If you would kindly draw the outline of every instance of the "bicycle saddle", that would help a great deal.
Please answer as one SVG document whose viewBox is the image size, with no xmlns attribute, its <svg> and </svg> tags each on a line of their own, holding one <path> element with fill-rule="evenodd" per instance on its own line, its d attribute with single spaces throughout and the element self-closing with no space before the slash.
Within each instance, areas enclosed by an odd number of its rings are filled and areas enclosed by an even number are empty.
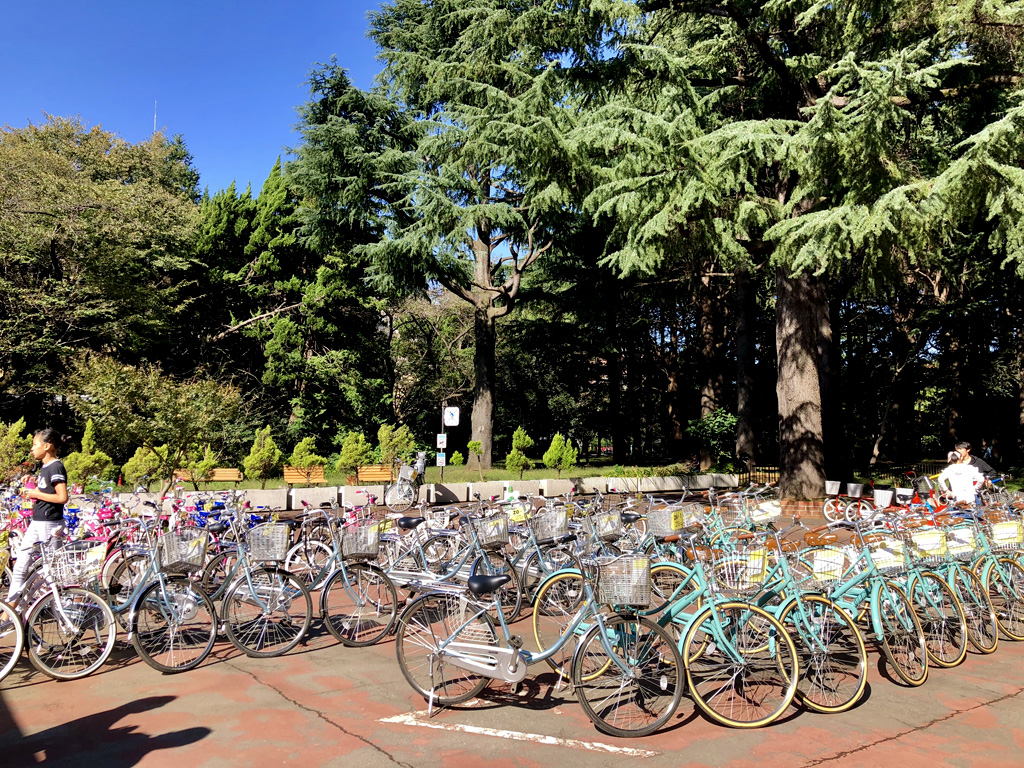
<svg viewBox="0 0 1024 768">
<path fill-rule="evenodd" d="M 211 533 L 217 534 L 225 532 L 230 526 L 228 522 L 220 522 L 209 526 L 207 530 Z"/>
<path fill-rule="evenodd" d="M 555 544 L 565 543 L 577 540 L 577 533 L 568 533 L 554 538 L 548 538 L 536 541 L 538 546 L 549 546 Z"/>
<path fill-rule="evenodd" d="M 420 516 L 421 517 L 402 517 L 397 520 L 397 526 L 403 530 L 412 530 L 425 522 L 425 518 Z"/>
<path fill-rule="evenodd" d="M 496 575 L 476 575 L 472 576 L 468 579 L 467 584 L 469 591 L 475 595 L 480 595 L 492 593 L 511 581 L 511 576 L 507 574 L 500 574 Z"/>
<path fill-rule="evenodd" d="M 624 524 L 633 524 L 637 522 L 642 519 L 642 515 L 637 513 L 626 512 L 622 512 L 620 515 L 621 519 Z"/>
</svg>

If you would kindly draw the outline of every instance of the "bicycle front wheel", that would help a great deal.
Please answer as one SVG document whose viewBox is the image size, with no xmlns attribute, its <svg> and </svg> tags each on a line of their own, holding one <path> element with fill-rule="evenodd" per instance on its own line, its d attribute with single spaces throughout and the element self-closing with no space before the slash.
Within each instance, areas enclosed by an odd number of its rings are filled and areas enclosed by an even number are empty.
<svg viewBox="0 0 1024 768">
<path fill-rule="evenodd" d="M 393 512 L 400 513 L 405 511 L 411 507 L 415 502 L 416 498 L 416 489 L 411 483 L 400 481 L 387 487 L 384 496 L 384 502 L 386 507 Z"/>
<path fill-rule="evenodd" d="M 38 600 L 30 609 L 26 619 L 26 642 L 31 663 L 41 672 L 57 680 L 71 680 L 84 677 L 99 669 L 113 651 L 117 633 L 114 615 L 110 608 L 99 595 L 81 588 L 64 588 L 59 591 L 59 600 L 50 592 Z"/>
<path fill-rule="evenodd" d="M 502 575 L 509 575 L 510 581 L 498 589 L 497 594 L 506 623 L 512 623 L 517 619 L 521 611 L 523 602 L 523 594 L 520 580 L 508 558 L 500 552 L 494 551 L 487 551 L 484 555 L 477 557 L 471 568 L 471 575 L 485 575 L 489 576 Z M 494 614 L 493 619 L 498 618 Z"/>
<path fill-rule="evenodd" d="M 301 642 L 309 628 L 312 616 L 312 607 L 310 593 L 298 577 L 279 569 L 256 569 L 251 572 L 250 579 L 242 578 L 230 586 L 223 602 L 224 619 L 229 640 L 245 654 L 254 657 L 274 657 L 288 652 Z"/>
<path fill-rule="evenodd" d="M 322 541 L 315 539 L 305 539 L 288 550 L 284 562 L 284 569 L 300 578 L 308 589 L 312 590 L 318 587 L 329 573 L 324 567 L 332 560 L 334 552 L 332 547 Z"/>
<path fill-rule="evenodd" d="M 980 653 L 987 654 L 994 652 L 998 645 L 999 627 L 988 593 L 979 577 L 968 568 L 958 565 L 947 580 L 963 607 L 967 623 L 968 640 L 973 648 Z"/>
<path fill-rule="evenodd" d="M 478 695 L 489 683 L 490 678 L 450 665 L 446 660 L 447 654 L 458 652 L 458 648 L 441 651 L 440 644 L 459 630 L 458 641 L 474 645 L 477 655 L 484 652 L 483 646 L 497 646 L 497 637 L 493 622 L 485 612 L 469 620 L 475 611 L 459 595 L 451 594 L 429 593 L 411 603 L 399 619 L 396 635 L 396 656 L 403 675 L 415 691 L 437 706 L 449 706 L 464 702 Z"/>
<path fill-rule="evenodd" d="M 595 622 L 581 640 L 572 661 L 571 678 L 577 697 L 584 711 L 599 730 L 615 737 L 637 737 L 650 734 L 662 727 L 676 713 L 682 694 L 682 658 L 671 634 L 650 620 L 636 616 L 616 615 L 602 622 Z"/>
<path fill-rule="evenodd" d="M 924 572 L 914 581 L 911 593 L 913 603 L 925 635 L 926 646 L 929 662 L 945 669 L 959 665 L 966 658 L 968 642 L 966 620 L 963 610 L 950 586 L 934 572 Z"/>
<path fill-rule="evenodd" d="M 337 570 L 325 583 L 322 591 L 320 604 L 322 620 L 330 633 L 344 645 L 355 647 L 372 645 L 390 633 L 397 616 L 397 592 L 391 580 L 379 569 L 360 563 L 345 564 L 344 570 Z"/>
<path fill-rule="evenodd" d="M 885 582 L 878 594 L 878 610 L 881 622 L 883 652 L 889 665 L 904 682 L 911 686 L 920 686 L 927 678 L 929 665 L 924 633 L 919 620 L 908 598 L 902 589 L 892 582 Z"/>
<path fill-rule="evenodd" d="M 537 593 L 533 606 L 532 625 L 538 652 L 542 653 L 553 647 L 567 630 L 585 598 L 584 577 L 578 573 L 564 572 L 556 575 L 542 584 Z M 571 670 L 570 665 L 575 643 L 565 643 L 558 651 L 545 659 L 546 663 L 556 672 L 568 679 Z M 583 625 L 578 631 L 581 635 L 587 625 Z"/>
<path fill-rule="evenodd" d="M 852 708 L 862 697 L 867 681 L 867 655 L 863 637 L 850 616 L 832 601 L 817 595 L 802 595 L 798 601 L 791 602 L 779 617 L 780 622 L 793 633 L 800 664 L 800 672 L 796 695 L 798 701 L 812 711 L 824 713 L 839 713 Z"/>
<path fill-rule="evenodd" d="M 996 616 L 1000 631 L 1010 639 L 1017 641 L 1024 640 L 1024 568 L 1014 560 L 1007 558 L 999 558 L 988 571 L 984 581 Z"/>
<path fill-rule="evenodd" d="M 797 652 L 789 634 L 777 620 L 764 610 L 743 602 L 729 602 L 709 605 L 697 614 L 686 633 L 683 643 L 683 661 L 691 695 L 701 710 L 714 721 L 733 727 L 750 728 L 767 725 L 779 718 L 791 703 L 797 690 L 799 667 Z"/>
<path fill-rule="evenodd" d="M 151 583 L 141 594 L 132 617 L 132 645 L 146 664 L 163 673 L 177 673 L 196 668 L 208 655 L 217 639 L 217 620 L 212 601 L 199 587 L 184 578 Z"/>
<path fill-rule="evenodd" d="M 6 602 L 0 601 L 0 682 L 13 670 L 24 648 L 25 636 L 24 627 L 20 618 L 13 607 Z"/>
</svg>

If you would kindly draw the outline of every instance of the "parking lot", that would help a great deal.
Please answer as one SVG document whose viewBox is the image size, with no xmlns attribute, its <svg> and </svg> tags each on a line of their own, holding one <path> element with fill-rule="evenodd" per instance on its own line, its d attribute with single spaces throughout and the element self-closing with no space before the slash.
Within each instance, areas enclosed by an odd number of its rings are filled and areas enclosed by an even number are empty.
<svg viewBox="0 0 1024 768">
<path fill-rule="evenodd" d="M 871 672 L 866 699 L 849 713 L 827 716 L 796 710 L 771 727 L 752 731 L 728 730 L 705 719 L 686 697 L 669 727 L 649 738 L 628 740 L 607 737 L 594 729 L 568 688 L 555 686 L 556 676 L 541 664 L 517 694 L 495 683 L 469 705 L 428 715 L 426 703 L 412 692 L 395 662 L 393 640 L 364 649 L 344 648 L 318 630 L 303 647 L 280 659 L 249 659 L 224 642 L 198 670 L 166 677 L 140 662 L 130 648 L 119 650 L 101 673 L 79 681 L 58 683 L 36 673 L 25 659 L 0 688 L 0 765 L 138 766 L 360 766 L 507 766 L 622 765 L 632 761 L 649 766 L 873 766 L 884 765 L 1019 766 L 1024 745 L 1024 646 L 1003 641 L 993 656 L 970 655 L 962 667 L 932 671 L 924 686 L 913 690 L 893 683 L 884 673 L 877 650 L 870 650 Z M 520 619 L 517 630 L 527 636 L 528 622 Z"/>
</svg>

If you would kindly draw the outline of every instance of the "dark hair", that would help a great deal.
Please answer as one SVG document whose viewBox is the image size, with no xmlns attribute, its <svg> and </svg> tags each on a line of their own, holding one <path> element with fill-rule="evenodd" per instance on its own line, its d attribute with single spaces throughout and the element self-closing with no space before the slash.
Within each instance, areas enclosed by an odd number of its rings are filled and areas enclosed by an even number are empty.
<svg viewBox="0 0 1024 768">
<path fill-rule="evenodd" d="M 971 447 L 970 443 L 965 441 L 960 441 L 953 447 L 958 451 L 970 451 Z"/>
<path fill-rule="evenodd" d="M 48 443 L 53 446 L 57 455 L 60 456 L 67 444 L 71 440 L 70 436 L 63 435 L 57 430 L 51 427 L 35 431 L 35 436 L 39 437 L 42 443 Z"/>
</svg>

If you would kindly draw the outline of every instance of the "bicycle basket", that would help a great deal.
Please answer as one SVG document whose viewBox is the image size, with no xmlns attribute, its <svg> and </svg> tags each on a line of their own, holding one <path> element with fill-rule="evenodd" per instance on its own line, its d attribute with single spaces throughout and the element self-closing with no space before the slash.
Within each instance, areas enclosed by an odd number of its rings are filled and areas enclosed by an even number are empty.
<svg viewBox="0 0 1024 768">
<path fill-rule="evenodd" d="M 986 525 L 986 531 L 991 549 L 1016 549 L 1024 540 L 1024 528 L 1019 520 L 1009 520 L 1000 522 L 994 522 Z"/>
<path fill-rule="evenodd" d="M 597 598 L 599 603 L 604 604 L 632 606 L 649 606 L 651 599 L 650 557 L 643 555 L 624 555 L 618 557 L 597 559 L 598 571 Z"/>
<path fill-rule="evenodd" d="M 670 506 L 662 509 L 648 511 L 647 516 L 648 528 L 652 534 L 658 537 L 666 537 L 683 530 L 685 519 L 679 507 Z"/>
<path fill-rule="evenodd" d="M 902 540 L 893 536 L 883 536 L 877 540 L 868 541 L 867 545 L 876 568 L 880 572 L 894 571 L 903 569 L 905 565 L 904 556 L 904 545 Z"/>
<path fill-rule="evenodd" d="M 401 467 L 399 471 L 399 479 L 410 482 L 414 480 L 416 473 L 414 467 L 406 465 Z"/>
<path fill-rule="evenodd" d="M 714 561 L 709 571 L 712 575 L 719 588 L 732 592 L 745 593 L 755 593 L 761 590 L 767 568 L 767 549 L 761 548 L 745 552 L 726 555 Z"/>
<path fill-rule="evenodd" d="M 198 528 L 184 528 L 176 532 L 169 532 L 162 535 L 157 541 L 156 550 L 157 563 L 162 572 L 173 573 L 188 572 L 200 570 L 204 565 L 209 536 L 208 531 Z"/>
<path fill-rule="evenodd" d="M 889 507 L 892 502 L 894 491 L 890 490 L 874 490 L 873 495 L 874 503 L 877 509 L 884 509 Z"/>
<path fill-rule="evenodd" d="M 88 541 L 70 542 L 54 553 L 50 565 L 54 580 L 59 586 L 83 586 L 91 583 L 98 577 L 106 556 L 106 543 L 95 545 Z"/>
<path fill-rule="evenodd" d="M 809 558 L 810 569 L 805 579 L 801 580 L 800 586 L 803 590 L 828 592 L 833 586 L 841 580 L 850 566 L 849 554 L 840 547 L 826 546 L 810 548 L 802 553 L 802 562 L 806 563 Z"/>
<path fill-rule="evenodd" d="M 348 560 L 359 559 L 374 559 L 378 556 L 380 545 L 380 530 L 377 524 L 372 523 L 363 525 L 345 527 L 342 531 L 341 538 L 341 549 L 342 557 Z"/>
<path fill-rule="evenodd" d="M 944 559 L 948 551 L 947 538 L 943 531 L 935 528 L 929 529 L 918 529 L 913 531 L 910 536 L 910 552 L 915 559 L 938 563 Z"/>
<path fill-rule="evenodd" d="M 489 548 L 500 548 L 508 542 L 509 535 L 508 530 L 508 516 L 503 513 L 497 513 L 475 521 L 475 528 L 480 545 Z"/>
<path fill-rule="evenodd" d="M 765 524 L 782 517 L 782 509 L 781 502 L 777 500 L 763 501 L 749 513 L 751 521 L 757 524 Z"/>
<path fill-rule="evenodd" d="M 616 511 L 609 512 L 599 512 L 592 515 L 591 518 L 594 528 L 596 536 L 603 541 L 614 541 L 620 538 L 623 534 L 623 526 L 620 514 Z"/>
<path fill-rule="evenodd" d="M 566 508 L 562 506 L 549 509 L 545 512 L 533 516 L 530 521 L 536 538 L 541 541 L 559 538 L 568 532 L 568 517 Z"/>
<path fill-rule="evenodd" d="M 251 528 L 246 535 L 246 539 L 252 559 L 259 561 L 284 561 L 288 549 L 290 529 L 288 525 L 279 523 L 264 523 Z"/>
<path fill-rule="evenodd" d="M 974 527 L 969 525 L 952 527 L 946 531 L 948 553 L 958 560 L 973 560 L 979 552 L 980 542 Z"/>
</svg>

